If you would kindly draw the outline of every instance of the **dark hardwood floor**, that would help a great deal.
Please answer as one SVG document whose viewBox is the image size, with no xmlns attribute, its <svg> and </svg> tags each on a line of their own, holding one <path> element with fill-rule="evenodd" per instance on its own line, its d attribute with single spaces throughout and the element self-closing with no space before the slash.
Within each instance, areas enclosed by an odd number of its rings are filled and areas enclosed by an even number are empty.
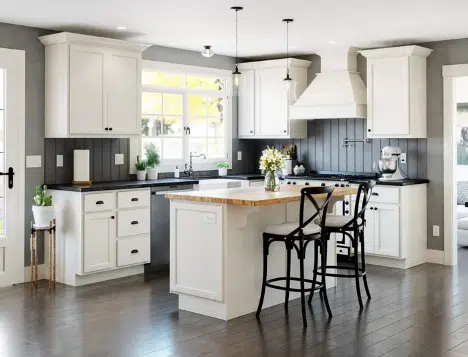
<svg viewBox="0 0 468 357">
<path fill-rule="evenodd" d="M 76 357 L 104 357 L 225 356 L 248 357 L 261 356 L 312 356 L 343 357 L 347 356 L 424 357 L 440 356 L 455 357 L 468 356 L 468 300 L 468 258 L 468 248 L 459 251 L 459 266 L 455 268 L 431 264 L 425 264 L 406 271 L 374 266 L 369 267 L 369 281 L 373 298 L 361 312 L 355 294 L 354 280 L 339 280 L 338 287 L 328 291 L 334 317 L 329 320 L 319 295 L 314 296 L 313 309 L 308 316 L 309 326 L 304 331 L 298 300 L 291 302 L 288 316 L 281 305 L 264 310 L 259 324 L 253 313 L 228 322 L 177 310 L 177 296 L 168 293 L 168 278 L 164 277 L 145 283 L 140 276 L 77 288 L 59 285 L 55 294 L 49 294 L 45 280 L 36 294 L 31 294 L 28 284 L 0 289 L 0 356 L 11 357 L 53 356 Z"/>
</svg>

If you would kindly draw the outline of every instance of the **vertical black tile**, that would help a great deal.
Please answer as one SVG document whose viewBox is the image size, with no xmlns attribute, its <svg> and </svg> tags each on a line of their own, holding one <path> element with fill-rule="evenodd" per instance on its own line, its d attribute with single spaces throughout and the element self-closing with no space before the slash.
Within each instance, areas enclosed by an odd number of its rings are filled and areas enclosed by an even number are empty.
<svg viewBox="0 0 468 357">
<path fill-rule="evenodd" d="M 110 181 L 111 179 L 111 169 L 113 162 L 113 160 L 111 160 L 111 151 L 103 151 L 102 154 L 102 181 Z M 105 139 L 103 140 L 107 140 L 109 139 Z"/>
<path fill-rule="evenodd" d="M 373 139 L 372 142 L 372 162 L 377 162 L 381 157 L 381 150 L 382 140 L 380 139 Z"/>
<path fill-rule="evenodd" d="M 56 139 L 45 139 L 45 144 L 44 165 L 45 169 L 55 169 L 56 165 L 56 148 L 55 143 L 56 145 Z"/>
<path fill-rule="evenodd" d="M 407 161 L 408 159 L 408 139 L 400 139 L 399 138 L 397 147 L 398 146 L 401 148 L 402 152 L 407 154 Z M 407 163 L 405 164 L 400 163 L 401 170 L 408 175 L 408 165 Z"/>
<path fill-rule="evenodd" d="M 97 139 L 93 139 L 93 150 L 96 151 L 103 151 L 103 139 L 99 138 Z"/>
<path fill-rule="evenodd" d="M 115 153 L 119 153 L 120 151 L 120 139 L 110 139 L 111 141 L 111 152 Z"/>
<path fill-rule="evenodd" d="M 323 169 L 327 171 L 331 171 L 331 162 L 330 158 L 331 150 L 331 121 L 329 120 L 324 120 L 323 123 L 323 158 L 324 156 L 323 165 Z"/>
<path fill-rule="evenodd" d="M 75 138 L 75 149 L 80 150 L 86 149 L 85 148 L 85 139 L 81 138 L 77 138 L 76 140 Z"/>
<path fill-rule="evenodd" d="M 334 171 L 338 171 L 339 169 L 339 151 L 341 143 L 340 144 L 339 133 L 339 119 L 332 119 L 331 122 L 331 133 L 330 158 L 330 162 L 331 170 Z"/>
<path fill-rule="evenodd" d="M 56 183 L 55 170 L 56 169 L 45 169 L 45 183 L 48 184 L 54 184 Z"/>
<path fill-rule="evenodd" d="M 310 170 L 317 170 L 316 165 L 316 152 L 315 148 L 316 142 L 316 120 L 312 120 L 314 121 L 309 121 L 307 126 L 308 130 L 308 149 L 309 157 L 308 166 Z"/>
<path fill-rule="evenodd" d="M 103 181 L 103 152 L 101 151 L 95 151 L 93 154 L 93 165 L 94 167 L 93 172 L 93 176 L 92 181 L 94 182 L 98 182 Z"/>
<path fill-rule="evenodd" d="M 55 146 L 56 144 L 55 151 L 56 155 L 64 155 L 66 151 L 66 140 L 68 139 L 61 138 L 57 138 L 59 139 L 55 139 Z"/>
<path fill-rule="evenodd" d="M 352 145 L 348 146 L 346 152 L 347 162 L 346 167 L 346 171 L 350 172 L 354 172 L 356 171 L 355 162 L 355 154 L 356 146 L 360 144 L 352 143 Z M 355 120 L 353 119 L 346 119 L 347 133 L 347 138 L 350 139 L 355 139 Z"/>
<path fill-rule="evenodd" d="M 324 141 L 324 137 L 323 128 L 324 130 L 323 121 L 321 120 L 317 120 L 316 122 L 315 139 L 315 150 L 316 154 L 315 159 L 315 166 L 316 170 L 320 171 L 323 170 L 324 165 L 323 164 L 323 159 L 324 151 L 323 153 Z"/>
<path fill-rule="evenodd" d="M 67 182 L 71 182 L 73 178 L 73 169 L 74 155 L 75 143 L 75 139 L 69 139 L 71 138 L 67 139 L 66 138 L 65 145 L 64 166 L 66 178 L 67 178 Z"/>
<path fill-rule="evenodd" d="M 102 151 L 111 151 L 111 140 L 113 139 L 104 138 L 106 139 L 102 139 Z"/>
<path fill-rule="evenodd" d="M 418 161 L 417 178 L 427 178 L 427 140 L 425 139 L 418 139 Z M 443 169 L 442 167 L 441 170 Z"/>
<path fill-rule="evenodd" d="M 89 139 L 85 139 L 84 148 L 90 152 L 89 156 L 90 160 L 89 164 L 90 166 L 90 180 L 91 178 L 91 181 L 94 176 L 94 154 L 93 156 L 94 148 L 94 143 L 95 139 L 91 139 L 87 138 Z"/>
<path fill-rule="evenodd" d="M 115 165 L 115 155 L 117 154 L 119 154 L 112 151 L 111 150 L 110 156 L 111 154 L 111 164 L 110 168 L 111 172 L 111 179 L 112 181 L 116 181 L 119 180 L 120 168 L 120 166 L 119 165 Z"/>
<path fill-rule="evenodd" d="M 355 147 L 355 171 L 358 172 L 364 172 L 364 154 L 365 146 L 367 146 L 368 145 L 364 142 L 360 143 L 356 143 Z M 366 124 L 364 119 L 355 119 L 355 139 L 359 140 L 363 140 L 364 138 L 364 128 L 365 124 Z"/>
<path fill-rule="evenodd" d="M 339 163 L 338 168 L 339 166 L 339 171 L 346 171 L 347 169 L 347 148 L 342 145 L 342 139 L 346 137 L 347 137 L 347 127 L 346 120 L 344 119 L 339 119 L 338 122 L 339 147 L 338 151 Z"/>
<path fill-rule="evenodd" d="M 417 178 L 418 176 L 418 140 L 416 139 L 408 139 L 407 152 L 407 169 L 408 177 L 411 178 Z"/>
</svg>

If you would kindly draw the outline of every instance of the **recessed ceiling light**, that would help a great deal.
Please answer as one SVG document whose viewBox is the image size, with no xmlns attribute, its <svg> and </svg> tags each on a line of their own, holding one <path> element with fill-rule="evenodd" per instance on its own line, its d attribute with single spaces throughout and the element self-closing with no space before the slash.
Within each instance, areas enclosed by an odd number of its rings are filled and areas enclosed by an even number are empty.
<svg viewBox="0 0 468 357">
<path fill-rule="evenodd" d="M 117 30 L 122 31 L 127 30 L 127 27 L 125 26 L 117 26 Z"/>
<path fill-rule="evenodd" d="M 330 44 L 336 44 L 336 41 L 331 40 L 327 42 Z"/>
</svg>

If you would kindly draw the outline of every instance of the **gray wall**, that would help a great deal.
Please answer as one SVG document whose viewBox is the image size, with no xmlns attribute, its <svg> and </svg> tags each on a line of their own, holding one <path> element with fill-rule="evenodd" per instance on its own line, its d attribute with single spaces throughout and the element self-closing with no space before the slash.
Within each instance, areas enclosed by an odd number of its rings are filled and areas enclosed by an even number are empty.
<svg viewBox="0 0 468 357">
<path fill-rule="evenodd" d="M 402 147 L 403 152 L 407 152 L 407 164 L 401 167 L 411 178 L 426 178 L 426 139 L 374 139 L 369 143 L 353 143 L 350 148 L 344 148 L 340 140 L 344 137 L 351 139 L 362 139 L 366 137 L 366 119 L 332 119 L 330 120 L 311 120 L 307 122 L 308 137 L 304 139 L 286 140 L 256 140 L 255 154 L 258 159 L 262 150 L 268 145 L 280 148 L 284 145 L 292 142 L 297 146 L 298 160 L 304 164 L 307 170 L 357 172 L 372 172 L 372 163 L 380 159 L 380 152 L 383 147 L 389 145 Z"/>
</svg>

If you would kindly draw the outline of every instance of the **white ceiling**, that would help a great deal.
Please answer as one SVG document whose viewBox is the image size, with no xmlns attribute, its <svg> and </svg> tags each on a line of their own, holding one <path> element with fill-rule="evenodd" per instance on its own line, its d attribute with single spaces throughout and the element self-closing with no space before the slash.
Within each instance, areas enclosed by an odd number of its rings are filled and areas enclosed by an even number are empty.
<svg viewBox="0 0 468 357">
<path fill-rule="evenodd" d="M 164 46 L 195 50 L 201 50 L 204 45 L 211 45 L 217 54 L 233 55 L 235 47 L 234 26 L 235 15 L 230 6 L 244 6 L 244 10 L 239 13 L 239 57 L 267 56 L 285 53 L 285 26 L 281 20 L 286 17 L 294 18 L 295 22 L 290 27 L 290 50 L 296 54 L 309 54 L 331 46 L 348 45 L 364 48 L 468 37 L 466 18 L 468 11 L 468 0 L 462 0 L 228 0 L 43 0 L 0 0 L 0 22 L 4 22 L 57 30 L 62 30 L 108 36 Z M 126 25 L 127 31 L 121 32 L 115 30 L 118 25 Z M 328 44 L 330 40 L 337 41 L 336 45 Z"/>
</svg>

